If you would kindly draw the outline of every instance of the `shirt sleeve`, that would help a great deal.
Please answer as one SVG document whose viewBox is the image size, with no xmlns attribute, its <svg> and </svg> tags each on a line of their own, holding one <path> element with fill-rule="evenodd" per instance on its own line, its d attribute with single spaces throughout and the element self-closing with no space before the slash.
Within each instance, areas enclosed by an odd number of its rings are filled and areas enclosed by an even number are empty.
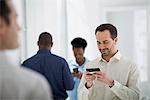
<svg viewBox="0 0 150 100">
<path fill-rule="evenodd" d="M 38 81 L 36 85 L 35 83 L 35 87 L 33 87 L 33 92 L 32 90 L 31 96 L 32 100 L 52 100 L 52 98 L 51 91 L 49 90 L 51 90 L 47 82 L 45 81 L 47 80 L 36 80 Z"/>
<path fill-rule="evenodd" d="M 64 86 L 66 90 L 72 90 L 74 87 L 74 82 L 73 77 L 71 73 L 67 62 L 65 61 L 64 60 L 63 69 L 63 78 Z"/>
<path fill-rule="evenodd" d="M 137 67 L 134 65 L 133 64 L 131 68 L 130 66 L 130 72 L 128 78 L 129 76 L 128 81 L 126 86 L 121 84 L 122 83 L 117 82 L 119 81 L 114 80 L 114 86 L 110 89 L 122 100 L 139 100 L 139 88 L 138 84 L 139 80 L 139 73 Z"/>
<path fill-rule="evenodd" d="M 84 75 L 83 73 L 83 75 L 80 82 L 78 89 L 78 100 L 89 100 L 89 92 L 90 90 L 85 87 L 86 79 L 85 81 Z"/>
</svg>

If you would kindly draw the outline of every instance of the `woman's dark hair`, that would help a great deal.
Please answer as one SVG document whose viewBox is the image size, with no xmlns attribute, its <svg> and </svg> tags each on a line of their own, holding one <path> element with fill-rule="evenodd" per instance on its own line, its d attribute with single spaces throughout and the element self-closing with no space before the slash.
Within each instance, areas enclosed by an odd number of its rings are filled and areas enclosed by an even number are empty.
<svg viewBox="0 0 150 100">
<path fill-rule="evenodd" d="M 87 44 L 86 40 L 80 37 L 76 37 L 78 38 L 74 38 L 71 42 L 71 46 L 72 44 L 73 49 L 76 48 L 83 48 L 83 51 L 87 45 Z"/>
</svg>

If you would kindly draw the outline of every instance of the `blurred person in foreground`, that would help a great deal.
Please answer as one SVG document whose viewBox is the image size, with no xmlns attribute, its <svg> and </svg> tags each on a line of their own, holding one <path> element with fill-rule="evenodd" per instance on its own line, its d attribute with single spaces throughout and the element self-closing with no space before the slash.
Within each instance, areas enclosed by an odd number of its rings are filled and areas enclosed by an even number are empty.
<svg viewBox="0 0 150 100">
<path fill-rule="evenodd" d="M 18 38 L 18 32 L 20 29 L 20 28 L 17 22 L 17 16 L 12 0 L 0 0 L 0 100 L 52 100 L 50 91 L 49 86 L 45 78 L 35 72 L 25 68 L 20 68 L 19 64 L 19 62 L 17 67 L 16 65 L 18 64 L 12 64 L 10 60 L 8 55 L 6 55 L 6 51 L 9 50 L 13 50 L 19 47 Z"/>
</svg>

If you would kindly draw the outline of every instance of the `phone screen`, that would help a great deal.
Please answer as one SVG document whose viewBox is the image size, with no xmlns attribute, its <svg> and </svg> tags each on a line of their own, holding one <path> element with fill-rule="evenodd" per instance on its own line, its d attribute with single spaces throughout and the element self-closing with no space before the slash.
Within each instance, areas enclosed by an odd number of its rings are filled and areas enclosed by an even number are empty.
<svg viewBox="0 0 150 100">
<path fill-rule="evenodd" d="M 87 75 L 92 75 L 90 76 L 94 75 L 91 73 L 87 73 Z"/>
<path fill-rule="evenodd" d="M 79 73 L 78 68 L 73 68 L 73 72 L 78 73 L 78 71 Z"/>
</svg>

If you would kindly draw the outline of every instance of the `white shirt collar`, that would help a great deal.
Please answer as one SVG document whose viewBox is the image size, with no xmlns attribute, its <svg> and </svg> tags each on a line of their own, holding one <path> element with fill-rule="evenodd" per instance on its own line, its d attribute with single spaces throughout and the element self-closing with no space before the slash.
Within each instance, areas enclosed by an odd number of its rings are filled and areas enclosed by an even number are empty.
<svg viewBox="0 0 150 100">
<path fill-rule="evenodd" d="M 120 60 L 122 55 L 121 54 L 119 50 L 114 56 L 110 59 L 111 61 L 117 59 L 115 60 Z M 101 61 L 105 62 L 107 61 L 103 59 L 101 55 L 100 60 Z"/>
</svg>

